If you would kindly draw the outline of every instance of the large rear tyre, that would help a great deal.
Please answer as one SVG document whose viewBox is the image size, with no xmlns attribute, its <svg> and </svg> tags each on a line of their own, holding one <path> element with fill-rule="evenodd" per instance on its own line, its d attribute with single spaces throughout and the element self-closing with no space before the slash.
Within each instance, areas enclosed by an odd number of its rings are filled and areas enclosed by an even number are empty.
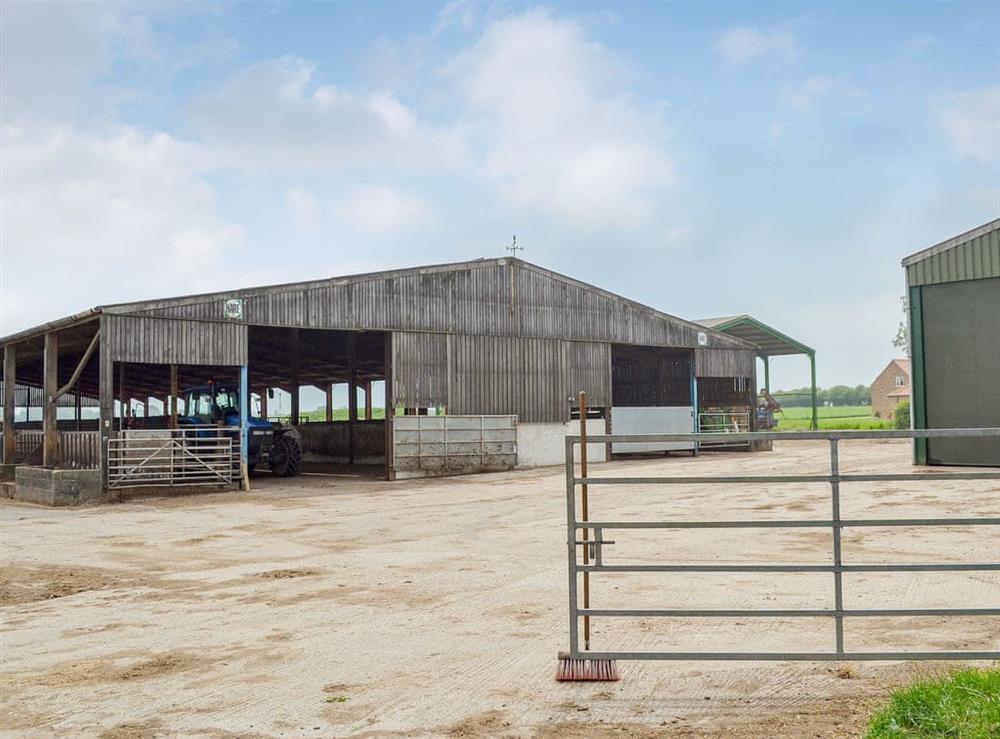
<svg viewBox="0 0 1000 739">
<path fill-rule="evenodd" d="M 291 435 L 283 435 L 274 439 L 272 446 L 270 458 L 270 466 L 273 474 L 283 477 L 295 476 L 299 474 L 301 465 L 301 450 L 296 440 Z"/>
</svg>

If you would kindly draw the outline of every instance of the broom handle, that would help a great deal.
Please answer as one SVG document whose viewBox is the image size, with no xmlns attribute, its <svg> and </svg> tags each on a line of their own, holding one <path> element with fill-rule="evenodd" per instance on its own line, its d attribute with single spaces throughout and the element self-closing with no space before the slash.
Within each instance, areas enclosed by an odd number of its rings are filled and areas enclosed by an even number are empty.
<svg viewBox="0 0 1000 739">
<path fill-rule="evenodd" d="M 587 431 L 586 427 L 587 407 L 587 397 L 585 391 L 580 391 L 579 396 L 580 431 L 581 442 L 580 447 L 580 455 L 581 473 L 583 477 L 587 478 Z M 584 483 L 581 487 L 582 503 L 581 513 L 583 521 L 589 521 L 588 500 L 588 486 Z M 583 604 L 585 609 L 589 609 L 590 603 L 589 572 L 584 571 L 583 576 Z M 589 536 L 589 529 L 583 528 L 583 561 L 585 565 L 589 564 L 589 547 L 587 543 Z M 585 650 L 590 650 L 590 618 L 587 614 L 584 618 L 584 634 Z"/>
</svg>

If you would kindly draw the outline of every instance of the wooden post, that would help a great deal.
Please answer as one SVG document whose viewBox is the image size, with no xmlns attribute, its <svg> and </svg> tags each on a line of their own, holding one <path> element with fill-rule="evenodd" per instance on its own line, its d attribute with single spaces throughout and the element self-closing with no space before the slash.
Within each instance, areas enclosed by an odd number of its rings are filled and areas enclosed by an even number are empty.
<svg viewBox="0 0 1000 739">
<path fill-rule="evenodd" d="M 76 425 L 76 431 L 82 431 L 82 402 L 80 394 L 78 390 L 74 395 L 74 405 Z"/>
<path fill-rule="evenodd" d="M 291 360 L 291 399 L 290 422 L 293 426 L 299 424 L 299 335 L 299 329 L 292 329 L 291 339 L 292 343 Z"/>
<path fill-rule="evenodd" d="M 178 368 L 176 364 L 170 364 L 170 397 L 171 401 L 170 408 L 170 413 L 169 428 L 174 429 L 178 428 Z"/>
<path fill-rule="evenodd" d="M 326 422 L 333 422 L 333 384 L 327 383 L 325 388 L 326 396 Z"/>
<path fill-rule="evenodd" d="M 580 391 L 578 397 L 578 403 L 580 419 L 580 465 L 581 477 L 586 478 L 588 473 L 587 440 L 587 397 L 586 392 Z M 581 521 L 589 521 L 588 500 L 588 486 L 584 483 L 581 487 Z M 585 609 L 589 609 L 590 603 L 589 572 L 583 572 L 583 600 Z M 589 564 L 589 547 L 586 543 L 589 538 L 589 529 L 584 528 L 582 532 L 583 546 L 583 565 Z M 584 616 L 584 632 L 585 650 L 590 650 L 590 616 Z"/>
<path fill-rule="evenodd" d="M 351 332 L 348 338 L 348 367 L 349 371 L 348 394 L 348 449 L 349 463 L 354 465 L 355 455 L 355 426 L 357 419 L 357 346 L 356 338 L 358 334 Z"/>
<path fill-rule="evenodd" d="M 101 329 L 99 360 L 99 430 L 101 442 L 101 452 L 100 465 L 102 476 L 102 488 L 107 491 L 108 485 L 108 453 L 110 437 L 113 431 L 114 399 L 114 374 L 109 342 L 108 333 L 105 329 L 107 318 L 101 317 Z"/>
<path fill-rule="evenodd" d="M 393 457 L 393 425 L 394 407 L 392 373 L 392 333 L 387 331 L 384 335 L 384 362 L 383 366 L 384 386 L 384 402 L 385 406 L 384 415 L 384 432 L 385 440 L 384 444 L 385 474 L 387 481 L 395 480 L 395 473 Z"/>
<path fill-rule="evenodd" d="M 372 420 L 372 381 L 368 380 L 364 384 L 365 401 L 364 402 L 364 419 L 368 421 Z"/>
<path fill-rule="evenodd" d="M 4 464 L 14 464 L 16 451 L 15 420 L 16 355 L 16 350 L 13 344 L 5 346 L 4 358 L 3 424 L 4 430 L 3 459 Z"/>
<path fill-rule="evenodd" d="M 118 362 L 118 369 L 119 420 L 119 430 L 126 429 L 126 417 L 128 412 L 127 403 L 127 399 L 125 389 L 125 362 Z"/>
<path fill-rule="evenodd" d="M 268 388 L 263 388 L 259 394 L 260 400 L 260 408 L 261 418 L 266 421 L 268 418 Z"/>
<path fill-rule="evenodd" d="M 54 332 L 45 333 L 43 363 L 44 385 L 43 403 L 43 430 L 44 434 L 43 455 L 43 467 L 58 467 L 61 462 L 60 456 L 59 433 L 57 425 L 57 408 L 59 384 L 58 379 L 58 335 Z"/>
</svg>

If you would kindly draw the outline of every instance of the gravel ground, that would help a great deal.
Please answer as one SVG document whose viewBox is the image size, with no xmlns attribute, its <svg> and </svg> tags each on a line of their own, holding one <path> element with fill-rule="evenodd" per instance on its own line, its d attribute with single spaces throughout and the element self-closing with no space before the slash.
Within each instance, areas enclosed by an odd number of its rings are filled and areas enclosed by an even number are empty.
<svg viewBox="0 0 1000 739">
<path fill-rule="evenodd" d="M 305 476 L 294 480 L 258 479 L 253 492 L 148 498 L 90 509 L 60 510 L 0 502 L 2 573 L 0 577 L 0 728 L 5 736 L 198 737 L 260 736 L 857 737 L 873 704 L 914 674 L 945 669 L 947 665 L 899 663 L 623 663 L 621 683 L 561 684 L 553 680 L 557 653 L 567 643 L 564 479 L 561 467 L 528 471 L 392 483 L 349 476 Z M 594 575 L 593 607 L 831 607 L 831 575 Z M 829 487 L 822 485 L 591 487 L 591 518 L 756 518 L 828 517 Z M 594 648 L 826 650 L 833 646 L 830 620 L 687 619 L 594 620 Z M 606 561 L 829 562 L 832 536 L 826 530 L 610 532 Z M 998 515 L 1000 486 L 991 481 L 843 485 L 843 516 Z M 850 606 L 996 606 L 1000 601 L 1000 578 L 994 573 L 845 574 L 845 603 Z M 981 529 L 851 530 L 844 537 L 845 562 L 997 561 L 1000 531 Z M 1000 644 L 1000 618 L 851 620 L 846 628 L 847 649 L 929 648 L 996 649 Z M 647 459 L 594 465 L 594 474 L 677 475 L 825 471 L 826 444 L 785 442 L 769 453 Z M 854 442 L 842 451 L 842 470 L 910 471 L 906 442 Z"/>
</svg>

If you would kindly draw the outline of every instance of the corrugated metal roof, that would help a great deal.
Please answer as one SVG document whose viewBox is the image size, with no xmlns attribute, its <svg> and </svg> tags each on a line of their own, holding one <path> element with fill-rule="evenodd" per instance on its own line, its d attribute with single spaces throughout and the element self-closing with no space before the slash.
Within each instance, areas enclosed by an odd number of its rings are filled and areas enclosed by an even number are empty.
<svg viewBox="0 0 1000 739">
<path fill-rule="evenodd" d="M 759 356 L 775 356 L 799 354 L 814 354 L 813 349 L 766 324 L 746 314 L 734 316 L 701 319 L 696 322 L 710 329 L 724 333 L 754 344 L 758 348 Z"/>
<path fill-rule="evenodd" d="M 902 260 L 909 286 L 916 286 L 996 277 L 1000 277 L 1000 218 L 908 256 Z"/>
<path fill-rule="evenodd" d="M 478 298 L 475 304 L 479 312 L 490 311 L 488 318 L 497 322 L 532 321 L 560 325 L 559 315 L 567 307 L 544 297 L 552 283 L 570 288 L 581 302 L 568 307 L 574 323 L 585 327 L 597 312 L 609 320 L 620 318 L 619 324 L 600 334 L 577 336 L 565 331 L 553 338 L 580 338 L 642 344 L 663 344 L 657 336 L 672 332 L 690 334 L 693 348 L 698 325 L 589 284 L 513 257 L 498 257 L 242 289 L 102 306 L 83 314 L 0 338 L 0 345 L 20 340 L 99 314 L 140 314 L 194 320 L 222 320 L 221 302 L 228 298 L 246 299 L 248 314 L 259 308 L 261 315 L 245 319 L 252 324 L 351 329 L 449 331 L 457 307 L 450 304 L 446 293 L 425 295 L 434 278 L 467 274 L 468 290 Z M 535 290 L 538 302 L 524 315 L 489 309 L 505 301 L 512 288 L 506 279 L 499 281 L 500 270 L 521 275 L 514 286 L 518 292 Z M 361 316 L 350 325 L 342 325 L 345 315 L 365 309 L 364 296 L 381 312 L 394 308 L 408 313 L 408 323 L 381 318 L 374 323 Z M 736 336 L 711 332 L 710 339 L 715 346 L 751 349 Z M 526 325 L 503 330 L 459 331 L 466 333 L 541 335 Z M 340 323 L 333 322 L 323 313 L 324 305 L 334 312 Z M 397 281 L 406 295 L 397 295 L 387 288 Z M 408 325 L 423 316 L 428 319 L 419 325 Z M 331 303 L 337 295 L 345 305 Z M 315 299 L 311 304 L 307 300 L 311 294 Z"/>
</svg>

